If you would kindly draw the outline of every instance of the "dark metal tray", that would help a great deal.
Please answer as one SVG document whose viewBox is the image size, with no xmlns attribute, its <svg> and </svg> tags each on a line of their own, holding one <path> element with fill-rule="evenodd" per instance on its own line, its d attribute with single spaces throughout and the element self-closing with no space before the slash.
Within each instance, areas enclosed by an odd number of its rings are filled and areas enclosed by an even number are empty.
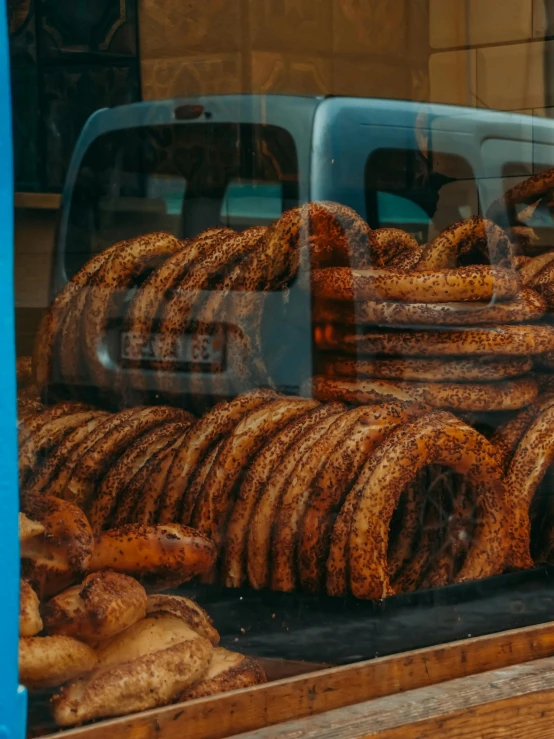
<svg viewBox="0 0 554 739">
<path fill-rule="evenodd" d="M 362 601 L 351 598 L 339 598 L 218 587 L 188 585 L 178 590 L 180 594 L 195 598 L 209 613 L 221 635 L 221 646 L 261 657 L 335 664 L 344 664 L 449 642 L 537 624 L 554 620 L 554 567 L 542 567 L 530 571 L 507 574 L 480 581 L 392 597 L 383 601 Z"/>
</svg>

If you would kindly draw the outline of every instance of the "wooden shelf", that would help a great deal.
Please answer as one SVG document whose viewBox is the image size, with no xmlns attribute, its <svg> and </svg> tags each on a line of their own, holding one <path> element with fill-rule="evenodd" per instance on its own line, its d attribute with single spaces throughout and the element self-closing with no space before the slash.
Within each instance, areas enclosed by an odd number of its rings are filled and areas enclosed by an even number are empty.
<svg viewBox="0 0 554 739">
<path fill-rule="evenodd" d="M 22 208 L 48 210 L 58 210 L 61 205 L 61 195 L 53 193 L 14 192 L 14 204 L 15 208 Z"/>
<path fill-rule="evenodd" d="M 532 716 L 544 711 L 550 730 L 554 715 L 554 621 L 546 624 L 414 651 L 345 666 L 324 669 L 281 679 L 258 686 L 133 715 L 63 732 L 62 739 L 102 739 L 112 733 L 120 739 L 140 739 L 154 736 L 158 739 L 180 739 L 185 735 L 197 739 L 222 739 L 250 731 L 258 739 L 334 737 L 392 739 L 440 736 L 446 739 L 475 735 L 466 727 L 489 726 L 513 725 L 501 705 L 511 701 L 518 711 L 528 705 L 533 707 Z M 277 660 L 264 662 L 270 679 L 317 668 L 303 663 L 288 666 Z M 456 729 L 449 733 L 418 733 L 423 725 L 436 730 L 448 719 Z M 506 736 L 538 739 L 552 734 L 520 733 L 511 730 Z M 499 690 L 495 681 L 505 675 L 515 675 Z M 550 675 L 546 683 L 538 679 L 546 670 Z M 537 695 L 542 686 L 549 699 Z"/>
<path fill-rule="evenodd" d="M 522 739 L 551 739 L 554 716 L 554 657 L 540 660 L 450 681 L 442 684 L 370 701 L 351 707 L 328 712 L 312 718 L 286 722 L 263 730 L 235 735 L 234 739 L 348 739 L 452 739 L 479 737 Z"/>
</svg>

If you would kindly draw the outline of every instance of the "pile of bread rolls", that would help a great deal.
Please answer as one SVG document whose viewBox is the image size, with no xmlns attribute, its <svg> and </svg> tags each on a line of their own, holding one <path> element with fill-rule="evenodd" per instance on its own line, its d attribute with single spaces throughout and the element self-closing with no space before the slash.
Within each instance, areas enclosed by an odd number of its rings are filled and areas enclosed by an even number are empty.
<svg viewBox="0 0 554 739">
<path fill-rule="evenodd" d="M 70 472 L 60 497 L 24 485 L 21 492 L 20 549 L 22 576 L 19 656 L 20 680 L 31 692 L 31 709 L 42 709 L 47 702 L 56 726 L 71 726 L 99 718 L 117 716 L 259 683 L 265 679 L 262 668 L 255 662 L 216 646 L 220 639 L 205 612 L 189 599 L 159 593 L 212 570 L 216 561 L 215 545 L 200 532 L 179 524 L 150 526 L 130 525 L 94 532 L 84 511 L 74 502 L 94 502 L 96 486 L 111 469 L 108 465 L 79 466 L 78 461 L 74 469 L 95 471 L 83 488 L 83 476 Z M 96 432 L 89 429 L 88 412 L 70 411 L 67 406 L 54 406 L 35 416 L 27 417 L 28 425 L 19 429 L 30 435 L 22 445 L 24 480 L 30 480 L 59 456 L 65 439 L 58 437 L 48 448 L 40 443 L 46 430 L 66 418 L 65 441 L 79 429 L 87 439 Z M 104 453 L 115 435 L 107 417 L 104 436 L 97 440 Z M 27 467 L 32 439 L 36 454 L 31 467 Z M 132 436 L 132 419 L 127 418 L 131 446 L 138 439 Z M 88 490 L 92 497 L 75 498 L 75 491 Z M 143 441 L 152 435 L 152 429 L 141 428 Z M 171 423 L 167 423 L 167 436 L 171 436 Z M 116 462 L 113 449 L 110 463 Z"/>
<path fill-rule="evenodd" d="M 37 595 L 26 580 L 21 580 L 19 662 L 20 682 L 29 689 L 31 708 L 48 696 L 54 724 L 60 727 L 74 726 L 96 719 L 119 716 L 257 684 L 266 680 L 263 670 L 254 660 L 219 647 L 219 635 L 205 611 L 189 598 L 164 594 L 149 595 L 136 579 L 106 569 L 86 576 L 82 582 L 41 603 Z"/>
</svg>

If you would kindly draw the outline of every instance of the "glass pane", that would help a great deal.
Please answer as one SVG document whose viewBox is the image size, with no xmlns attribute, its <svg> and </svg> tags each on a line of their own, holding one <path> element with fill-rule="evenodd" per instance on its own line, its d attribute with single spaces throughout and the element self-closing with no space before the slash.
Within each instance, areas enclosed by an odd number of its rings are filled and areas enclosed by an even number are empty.
<svg viewBox="0 0 554 739">
<path fill-rule="evenodd" d="M 44 3 L 9 3 L 15 193 L 15 313 L 17 326 L 19 471 L 22 583 L 21 681 L 29 690 L 29 737 L 124 716 L 126 732 L 155 721 L 161 737 L 189 733 L 195 739 L 257 731 L 288 714 L 288 705 L 270 710 L 275 680 L 310 674 L 290 686 L 291 716 L 328 707 L 322 696 L 349 694 L 337 707 L 375 698 L 382 683 L 347 676 L 337 692 L 328 669 L 551 621 L 554 510 L 552 505 L 554 325 L 554 103 L 550 82 L 554 33 L 547 3 L 483 0 L 479 3 L 220 0 L 190 3 L 161 0 Z M 415 687 L 416 670 L 395 667 L 391 691 Z M 220 694 L 237 688 L 232 709 Z M 475 671 L 490 669 L 483 657 Z"/>
</svg>

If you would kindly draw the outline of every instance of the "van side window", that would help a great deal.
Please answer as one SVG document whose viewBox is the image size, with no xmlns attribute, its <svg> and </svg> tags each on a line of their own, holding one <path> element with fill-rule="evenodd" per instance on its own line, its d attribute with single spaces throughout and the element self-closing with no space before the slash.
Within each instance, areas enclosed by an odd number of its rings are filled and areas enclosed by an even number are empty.
<svg viewBox="0 0 554 739">
<path fill-rule="evenodd" d="M 381 148 L 372 152 L 368 158 L 365 169 L 365 188 L 368 222 L 372 228 L 389 227 L 401 228 L 415 234 L 426 234 L 431 216 L 421 201 L 424 192 L 419 182 L 422 178 L 421 171 L 425 165 L 418 161 L 418 153 L 415 149 Z"/>
<path fill-rule="evenodd" d="M 228 185 L 223 199 L 220 218 L 222 223 L 228 227 L 238 229 L 251 226 L 268 224 L 279 218 L 283 210 L 283 186 L 278 182 L 263 182 L 234 180 Z"/>
<path fill-rule="evenodd" d="M 478 202 L 476 183 L 469 163 L 457 155 L 454 168 L 450 156 L 445 157 L 431 151 L 426 157 L 416 148 L 383 148 L 374 150 L 367 159 L 365 170 L 365 192 L 368 222 L 372 228 L 393 227 L 403 229 L 414 235 L 422 243 L 434 237 L 438 231 L 455 221 L 477 212 Z M 434 167 L 435 161 L 440 169 Z"/>
</svg>

